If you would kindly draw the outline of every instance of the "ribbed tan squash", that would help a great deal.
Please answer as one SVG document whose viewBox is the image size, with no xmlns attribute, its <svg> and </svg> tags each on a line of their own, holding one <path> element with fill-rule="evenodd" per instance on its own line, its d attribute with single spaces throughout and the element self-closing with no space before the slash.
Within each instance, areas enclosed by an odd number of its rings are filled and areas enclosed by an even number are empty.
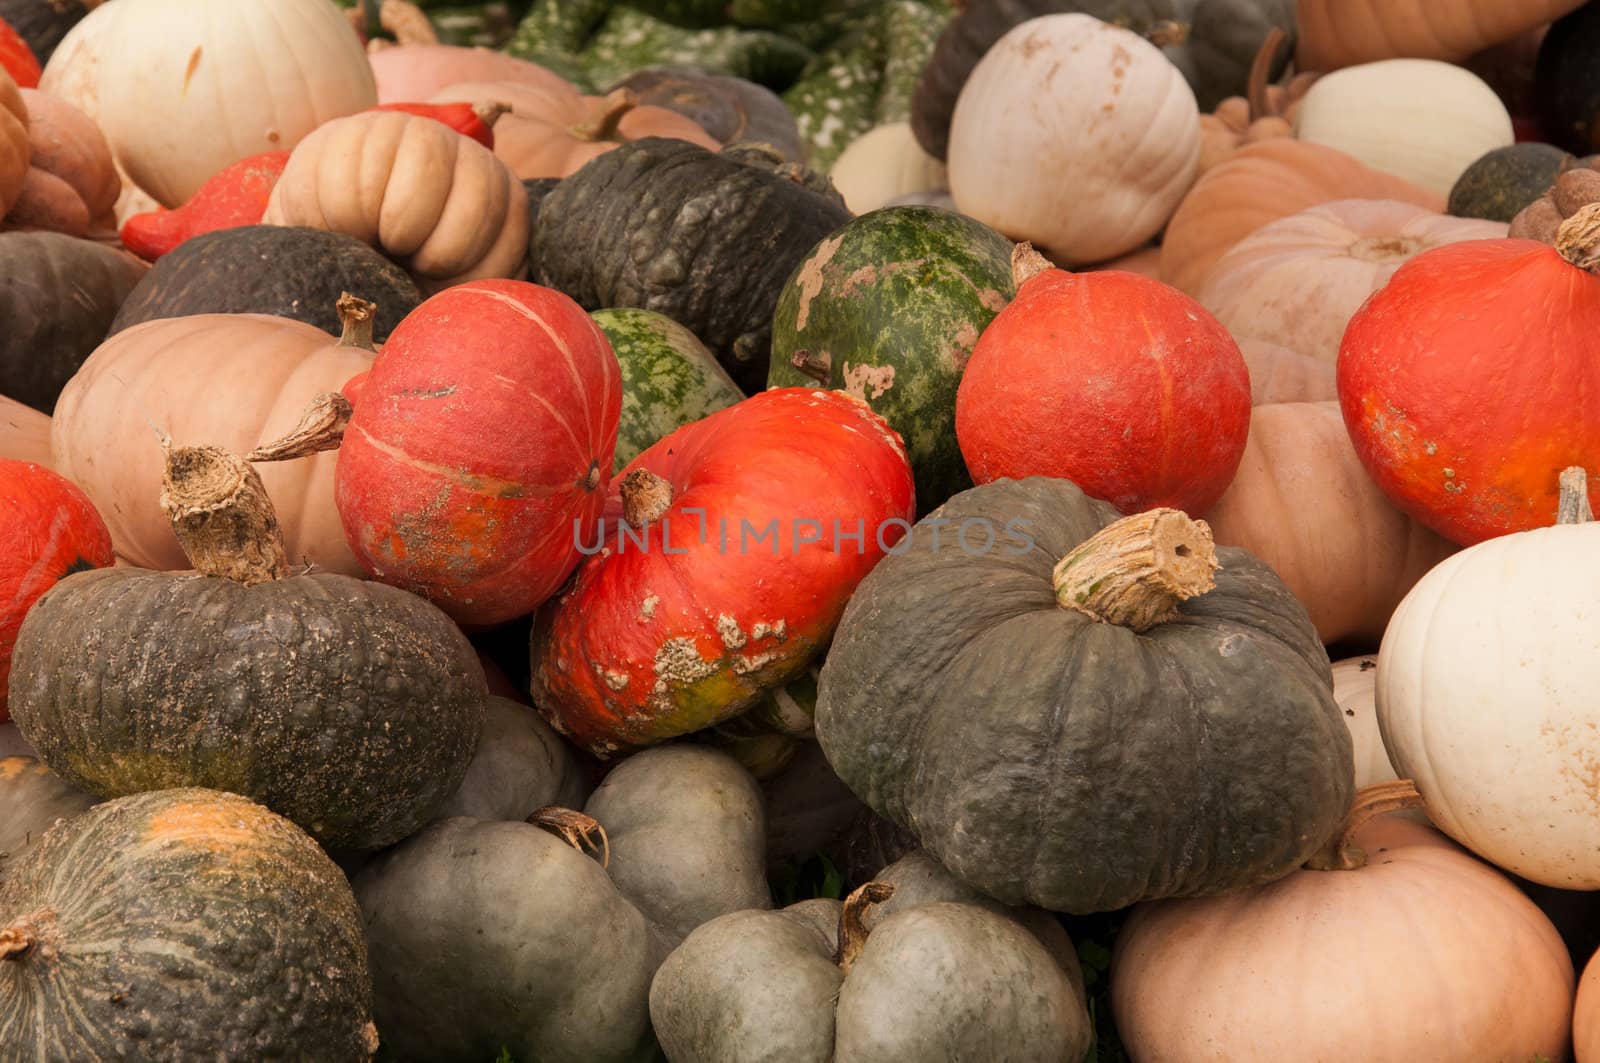
<svg viewBox="0 0 1600 1063">
<path fill-rule="evenodd" d="M 1162 274 L 1166 282 L 1194 296 L 1201 290 L 1213 265 L 1239 241 L 1275 220 L 1328 201 L 1350 198 L 1391 199 L 1410 202 L 1438 212 L 1445 208 L 1444 196 L 1414 186 L 1401 179 L 1380 172 L 1343 153 L 1321 145 L 1281 137 L 1248 145 L 1197 181 L 1168 223 L 1162 243 Z"/>
<path fill-rule="evenodd" d="M 1307 609 L 1324 643 L 1353 639 L 1376 645 L 1399 601 L 1430 568 L 1458 548 L 1396 511 L 1366 474 L 1347 435 L 1337 401 L 1259 406 L 1253 410 L 1247 447 L 1232 484 L 1206 518 L 1219 545 L 1241 546 L 1270 565 Z"/>
<path fill-rule="evenodd" d="M 1336 376 L 1334 364 L 1267 341 L 1245 338 L 1238 341 L 1250 374 L 1252 406 L 1260 406 L 1284 403 L 1300 403 L 1332 401 L 1337 399 Z"/>
<path fill-rule="evenodd" d="M 110 231 L 115 229 L 113 209 L 123 188 L 108 145 L 95 122 L 71 104 L 36 90 L 23 89 L 21 95 L 28 112 L 29 169 L 20 192 L 4 220 L 4 228 L 46 229 L 80 237 L 88 235 L 92 226 Z"/>
</svg>

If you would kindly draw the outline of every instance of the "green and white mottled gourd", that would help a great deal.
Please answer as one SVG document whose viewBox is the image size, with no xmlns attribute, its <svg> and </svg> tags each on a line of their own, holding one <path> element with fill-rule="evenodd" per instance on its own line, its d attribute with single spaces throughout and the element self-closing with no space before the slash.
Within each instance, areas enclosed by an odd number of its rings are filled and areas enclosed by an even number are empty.
<svg viewBox="0 0 1600 1063">
<path fill-rule="evenodd" d="M 861 216 L 821 242 L 791 275 L 775 308 L 769 387 L 817 385 L 843 390 L 867 402 L 904 438 L 913 468 L 919 516 L 972 485 L 955 435 L 955 398 L 962 374 L 980 334 L 1013 297 L 1012 242 L 972 218 L 928 206 L 890 207 Z"/>
<path fill-rule="evenodd" d="M 913 0 L 893 0 L 813 60 L 783 97 L 794 114 L 803 139 L 812 147 L 811 165 L 825 171 L 853 140 L 877 126 L 908 120 L 918 80 L 949 17 Z"/>
<path fill-rule="evenodd" d="M 641 452 L 680 427 L 740 401 L 745 396 L 703 343 L 688 329 L 662 314 L 640 308 L 601 309 L 590 314 L 610 341 L 620 367 L 623 393 L 613 476 L 619 472 Z"/>
</svg>

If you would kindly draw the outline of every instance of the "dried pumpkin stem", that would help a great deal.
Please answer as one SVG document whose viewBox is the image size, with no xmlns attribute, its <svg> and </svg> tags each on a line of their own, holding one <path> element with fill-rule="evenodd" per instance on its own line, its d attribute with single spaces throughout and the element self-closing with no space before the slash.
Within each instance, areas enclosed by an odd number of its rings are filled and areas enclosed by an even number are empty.
<svg viewBox="0 0 1600 1063">
<path fill-rule="evenodd" d="M 849 894 L 842 904 L 838 928 L 838 944 L 834 959 L 843 974 L 847 975 L 863 950 L 869 935 L 864 923 L 865 913 L 871 906 L 888 900 L 895 893 L 895 885 L 886 882 L 870 881 Z"/>
<path fill-rule="evenodd" d="M 1268 32 L 1252 63 L 1247 84 L 1248 120 L 1252 124 L 1263 117 L 1282 117 L 1280 111 L 1272 106 L 1267 90 L 1271 69 L 1286 39 L 1286 35 L 1281 28 L 1274 26 Z"/>
<path fill-rule="evenodd" d="M 353 411 L 348 400 L 341 393 L 331 392 L 318 395 L 304 413 L 297 427 L 284 436 L 256 448 L 246 457 L 249 462 L 265 462 L 291 460 L 338 448 Z"/>
<path fill-rule="evenodd" d="M 1378 816 L 1406 809 L 1422 807 L 1425 802 L 1411 780 L 1397 780 L 1366 787 L 1358 793 L 1344 823 L 1328 844 L 1310 858 L 1304 866 L 1311 871 L 1355 870 L 1367 865 L 1367 854 L 1354 844 L 1354 837 L 1363 826 Z"/>
<path fill-rule="evenodd" d="M 0 931 L 0 961 L 19 961 L 31 951 L 37 943 L 37 938 L 31 927 L 24 922 L 9 926 Z"/>
<path fill-rule="evenodd" d="M 1566 525 L 1592 522 L 1595 518 L 1589 502 L 1588 475 L 1584 467 L 1572 466 L 1560 473 L 1557 524 Z"/>
<path fill-rule="evenodd" d="M 572 135 L 579 140 L 596 142 L 614 139 L 618 134 L 619 125 L 622 119 L 638 106 L 637 95 L 625 87 L 609 93 L 604 99 L 597 113 L 588 120 L 572 128 Z"/>
<path fill-rule="evenodd" d="M 1126 516 L 1103 529 L 1057 563 L 1052 576 L 1058 604 L 1104 622 L 1143 632 L 1176 617 L 1178 603 L 1211 590 L 1218 564 L 1211 530 L 1204 521 L 1194 520 L 1177 509 L 1161 508 Z"/>
<path fill-rule="evenodd" d="M 586 814 L 558 806 L 545 806 L 533 812 L 525 821 L 561 837 L 571 846 L 581 852 L 587 847 L 590 852 L 602 853 L 602 866 L 608 868 L 610 852 L 607 833 L 599 822 Z M 594 841 L 597 834 L 599 839 L 599 845 Z"/>
<path fill-rule="evenodd" d="M 805 349 L 800 349 L 793 352 L 790 357 L 790 365 L 818 383 L 827 384 L 831 373 L 831 354 L 827 352 L 815 352 Z"/>
<path fill-rule="evenodd" d="M 355 347 L 368 351 L 374 351 L 373 324 L 377 304 L 343 291 L 336 303 L 336 309 L 341 325 L 341 335 L 337 346 Z"/>
<path fill-rule="evenodd" d="M 1590 272 L 1600 273 L 1600 203 L 1591 203 L 1583 206 L 1560 224 L 1555 239 L 1555 247 L 1559 254 L 1572 265 Z"/>
<path fill-rule="evenodd" d="M 222 448 L 213 446 L 173 448 L 165 444 L 166 460 L 160 504 L 193 568 L 204 575 L 224 577 L 249 587 L 288 576 L 289 565 L 276 513 L 258 474 L 246 461 Z"/>
<path fill-rule="evenodd" d="M 671 483 L 664 478 L 645 469 L 636 469 L 623 478 L 619 488 L 623 506 L 623 517 L 627 524 L 637 529 L 663 517 L 672 506 L 673 494 Z"/>
<path fill-rule="evenodd" d="M 379 10 L 379 22 L 382 28 L 391 34 L 399 45 L 436 45 L 440 43 L 437 32 L 431 21 L 419 6 L 409 0 L 382 0 Z"/>
<path fill-rule="evenodd" d="M 1018 290 L 1028 281 L 1040 274 L 1055 268 L 1052 262 L 1025 241 L 1014 245 L 1011 255 L 1011 269 L 1014 288 Z"/>
<path fill-rule="evenodd" d="M 472 105 L 472 111 L 483 124 L 492 129 L 501 117 L 508 113 L 512 112 L 513 108 L 507 103 L 497 101 L 480 103 Z"/>
</svg>

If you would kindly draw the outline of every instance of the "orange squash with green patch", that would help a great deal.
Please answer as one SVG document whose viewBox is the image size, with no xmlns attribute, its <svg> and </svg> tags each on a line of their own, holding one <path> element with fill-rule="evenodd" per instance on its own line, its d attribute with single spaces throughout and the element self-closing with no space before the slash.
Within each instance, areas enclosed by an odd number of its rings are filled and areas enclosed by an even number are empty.
<svg viewBox="0 0 1600 1063">
<path fill-rule="evenodd" d="M 540 613 L 531 640 L 533 701 L 557 729 L 580 746 L 604 758 L 712 726 L 750 707 L 767 691 L 797 676 L 827 644 L 848 599 L 861 579 L 907 532 L 916 506 L 910 465 L 901 438 L 863 402 L 843 392 L 781 387 L 762 393 L 675 431 L 633 460 L 613 487 L 600 528 L 581 543 L 587 554 L 571 586 Z"/>
</svg>

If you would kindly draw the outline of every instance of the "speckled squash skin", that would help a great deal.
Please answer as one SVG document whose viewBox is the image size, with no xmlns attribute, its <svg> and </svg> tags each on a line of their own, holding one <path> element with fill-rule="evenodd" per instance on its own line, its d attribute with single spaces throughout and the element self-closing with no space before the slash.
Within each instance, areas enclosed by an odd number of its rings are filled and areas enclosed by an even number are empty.
<svg viewBox="0 0 1600 1063">
<path fill-rule="evenodd" d="M 344 291 L 377 304 L 372 330 L 376 343 L 384 342 L 394 327 L 423 300 L 421 293 L 407 273 L 356 237 L 304 227 L 249 225 L 202 234 L 188 240 L 160 258 L 128 296 L 111 325 L 109 336 L 148 320 L 208 313 L 261 313 L 301 320 L 336 336 L 342 331 L 335 305 Z"/>
<path fill-rule="evenodd" d="M 1015 294 L 1010 261 L 1012 242 L 972 218 L 930 207 L 904 206 L 869 212 L 822 241 L 788 279 L 775 311 L 769 386 L 821 386 L 847 391 L 877 411 L 904 438 L 914 471 L 919 516 L 972 485 L 955 433 L 955 397 L 964 370 L 982 331 Z M 796 352 L 807 352 L 815 368 L 808 372 L 790 362 Z"/>
<path fill-rule="evenodd" d="M 494 820 L 522 820 L 541 807 L 552 805 L 571 808 L 581 806 L 590 791 L 569 748 L 533 708 L 504 697 L 491 695 L 486 699 L 483 727 L 474 756 L 459 787 L 435 815 L 436 820 L 458 816 Z"/>
<path fill-rule="evenodd" d="M 344 876 L 315 843 L 293 824 L 243 797 L 201 789 L 177 789 L 135 795 L 98 806 L 49 832 L 0 885 L 0 942 L 8 929 L 28 929 L 38 940 L 28 951 L 0 960 L 0 1040 L 8 1058 L 50 1060 L 182 1061 L 304 1059 L 341 1063 L 369 1059 L 378 1042 L 370 1017 L 371 987 L 358 909 Z"/>
<path fill-rule="evenodd" d="M 1470 165 L 1457 180 L 1448 197 L 1447 213 L 1455 216 L 1509 222 L 1522 210 L 1547 193 L 1560 173 L 1579 164 L 1572 155 L 1550 144 L 1538 143 L 1518 143 L 1488 152 Z"/>
<path fill-rule="evenodd" d="M 0 356 L 0 393 L 50 414 L 63 387 L 109 332 L 121 306 L 146 274 L 146 266 L 130 255 L 95 242 L 51 231 L 0 232 Z"/>
<path fill-rule="evenodd" d="M 750 394 L 765 387 L 774 306 L 787 277 L 818 241 L 852 217 L 841 202 L 765 168 L 713 153 L 683 141 L 649 138 L 617 147 L 566 180 L 544 200 L 533 235 L 533 252 L 539 283 L 562 290 L 587 309 L 634 307 L 661 312 L 688 328 L 708 346 L 743 390 Z"/>
<path fill-rule="evenodd" d="M 763 821 L 760 792 L 748 774 L 724 754 L 688 745 L 641 752 L 613 770 L 584 808 L 609 835 L 610 866 L 537 825 L 459 818 L 440 821 L 377 858 L 354 879 L 370 944 L 379 1026 L 396 1057 L 409 1061 L 493 1060 L 504 1046 L 514 1059 L 554 1063 L 642 1063 L 659 1058 L 647 1011 L 650 980 L 663 957 L 697 925 L 728 912 L 771 907 L 763 867 Z"/>
<path fill-rule="evenodd" d="M 487 690 L 483 670 L 465 636 L 436 608 L 407 592 L 337 574 L 302 575 L 246 587 L 222 578 L 115 567 L 78 573 L 49 589 L 24 619 L 12 658 L 11 711 L 23 734 L 61 778 L 103 798 L 179 786 L 202 786 L 244 794 L 294 821 L 331 849 L 365 850 L 395 843 L 424 825 L 459 786 L 478 742 Z"/>
<path fill-rule="evenodd" d="M 607 336 L 622 372 L 622 402 L 613 474 L 619 473 L 634 458 L 674 430 L 744 399 L 743 393 L 694 334 L 665 315 L 638 309 L 603 309 L 591 315 Z"/>
<path fill-rule="evenodd" d="M 38 843 L 44 832 L 61 819 L 70 818 L 98 803 L 98 799 L 65 783 L 37 759 L 26 756 L 0 756 L 0 882 L 4 881 L 26 852 Z"/>
<path fill-rule="evenodd" d="M 914 529 L 907 546 L 869 573 L 848 605 L 822 670 L 816 719 L 818 741 L 841 778 L 877 812 L 911 830 L 934 857 L 960 879 L 1001 901 L 1075 913 L 1113 910 L 1145 898 L 1222 892 L 1272 880 L 1297 867 L 1338 828 L 1353 795 L 1352 741 L 1333 696 L 1330 664 L 1306 612 L 1268 567 L 1240 549 L 1219 548 L 1215 588 L 1180 605 L 1178 618 L 1140 634 L 1057 605 L 1051 578 L 1055 563 L 1119 516 L 1063 479 L 1000 480 L 958 495 Z M 995 544 L 982 552 L 951 548 L 954 531 L 970 520 L 992 527 Z"/>
</svg>

